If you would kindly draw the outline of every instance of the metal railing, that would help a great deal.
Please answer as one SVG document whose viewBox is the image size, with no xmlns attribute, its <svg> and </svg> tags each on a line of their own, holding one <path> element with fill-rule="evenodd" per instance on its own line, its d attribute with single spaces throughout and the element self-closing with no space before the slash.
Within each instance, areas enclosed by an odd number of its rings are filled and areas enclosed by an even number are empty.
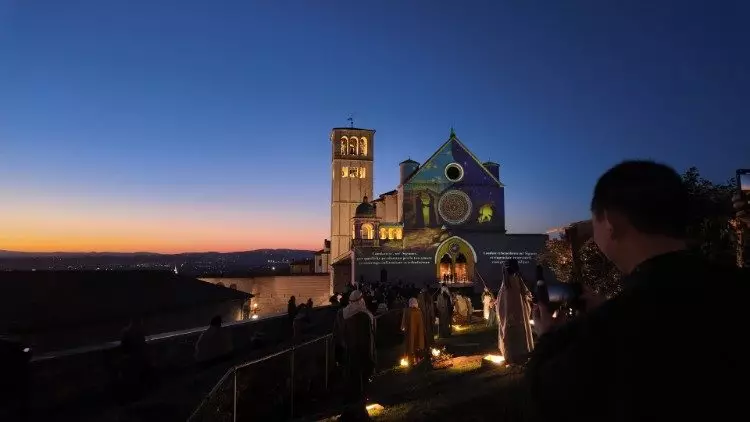
<svg viewBox="0 0 750 422">
<path fill-rule="evenodd" d="M 239 420 L 277 420 L 292 419 L 306 410 L 303 406 L 328 396 L 329 388 L 337 386 L 339 373 L 335 372 L 334 347 L 331 333 L 293 346 L 261 358 L 233 366 L 227 371 L 189 417 L 188 422 L 235 422 Z M 388 341 L 391 337 L 400 333 L 401 309 L 393 309 L 377 316 L 376 346 L 392 347 Z"/>
<path fill-rule="evenodd" d="M 332 367 L 332 334 L 327 334 L 258 359 L 233 366 L 223 376 L 206 397 L 202 401 L 190 417 L 188 422 L 209 421 L 232 421 L 252 419 L 265 420 L 277 420 L 295 417 L 295 395 L 303 394 L 306 402 L 318 394 L 325 394 L 328 389 L 330 371 Z"/>
</svg>

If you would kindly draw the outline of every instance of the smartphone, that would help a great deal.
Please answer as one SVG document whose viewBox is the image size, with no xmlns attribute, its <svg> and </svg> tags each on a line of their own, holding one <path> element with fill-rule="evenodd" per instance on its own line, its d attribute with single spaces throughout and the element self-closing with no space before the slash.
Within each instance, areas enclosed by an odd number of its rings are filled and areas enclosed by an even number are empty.
<svg viewBox="0 0 750 422">
<path fill-rule="evenodd" d="M 554 303 L 576 303 L 582 294 L 582 286 L 577 283 L 556 283 L 547 285 L 547 293 L 549 302 Z"/>
<path fill-rule="evenodd" d="M 736 173 L 736 180 L 739 193 L 744 196 L 750 196 L 750 169 L 738 169 Z"/>
</svg>

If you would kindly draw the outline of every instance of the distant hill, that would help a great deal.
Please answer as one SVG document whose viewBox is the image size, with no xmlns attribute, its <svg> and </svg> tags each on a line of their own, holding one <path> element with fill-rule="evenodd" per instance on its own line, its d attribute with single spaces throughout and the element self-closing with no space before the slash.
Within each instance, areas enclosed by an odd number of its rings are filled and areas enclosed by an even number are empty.
<svg viewBox="0 0 750 422">
<path fill-rule="evenodd" d="M 279 274 L 288 269 L 290 262 L 313 258 L 314 252 L 309 250 L 287 249 L 259 249 L 257 250 L 224 253 L 216 252 L 194 252 L 174 254 L 163 254 L 148 252 L 123 253 L 119 252 L 24 252 L 0 250 L 0 271 L 25 270 L 170 270 L 177 268 L 180 273 L 196 275 L 211 274 L 242 273 L 267 270 Z"/>
<path fill-rule="evenodd" d="M 228 256 L 257 255 L 267 255 L 271 254 L 276 255 L 293 255 L 297 254 L 310 255 L 315 252 L 310 250 L 288 249 L 258 249 L 254 250 L 233 252 L 216 252 L 212 251 L 202 252 L 189 252 L 173 254 L 167 254 L 151 252 L 48 252 L 25 252 L 4 250 L 0 250 L 0 258 L 46 257 L 60 257 L 64 258 L 73 257 L 104 257 L 108 256 L 117 257 L 144 257 L 148 256 L 161 257 L 188 257 L 211 256 L 219 256 L 224 255 Z"/>
</svg>

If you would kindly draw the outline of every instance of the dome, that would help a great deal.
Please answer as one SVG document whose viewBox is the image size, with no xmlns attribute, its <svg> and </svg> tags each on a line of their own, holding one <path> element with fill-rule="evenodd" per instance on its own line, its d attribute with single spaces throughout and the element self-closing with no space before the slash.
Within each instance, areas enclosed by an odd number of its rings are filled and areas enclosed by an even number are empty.
<svg viewBox="0 0 750 422">
<path fill-rule="evenodd" d="M 355 217 L 372 217 L 376 216 L 376 210 L 374 206 L 368 202 L 368 198 L 364 196 L 362 204 L 357 206 L 355 213 Z"/>
</svg>

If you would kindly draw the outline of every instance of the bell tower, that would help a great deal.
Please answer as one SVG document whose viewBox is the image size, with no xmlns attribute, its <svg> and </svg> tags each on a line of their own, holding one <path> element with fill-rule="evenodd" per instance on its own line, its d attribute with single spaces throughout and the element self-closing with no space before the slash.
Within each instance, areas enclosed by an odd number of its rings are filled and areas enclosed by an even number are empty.
<svg viewBox="0 0 750 422">
<path fill-rule="evenodd" d="M 349 127 L 332 129 L 330 137 L 332 148 L 331 232 L 331 262 L 350 249 L 353 236 L 352 223 L 356 207 L 361 204 L 363 196 L 372 198 L 373 190 L 374 130 Z"/>
</svg>

